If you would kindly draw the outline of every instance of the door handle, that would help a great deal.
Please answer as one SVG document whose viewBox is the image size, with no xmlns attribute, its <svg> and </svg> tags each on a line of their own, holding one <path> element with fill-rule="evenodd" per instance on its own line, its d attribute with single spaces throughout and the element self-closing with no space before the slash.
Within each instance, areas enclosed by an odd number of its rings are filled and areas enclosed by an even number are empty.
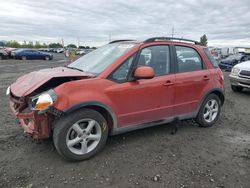
<svg viewBox="0 0 250 188">
<path fill-rule="evenodd" d="M 165 82 L 164 85 L 165 86 L 171 86 L 175 84 L 169 80 Z"/>
<path fill-rule="evenodd" d="M 203 77 L 203 80 L 207 81 L 211 79 L 206 75 Z"/>
</svg>

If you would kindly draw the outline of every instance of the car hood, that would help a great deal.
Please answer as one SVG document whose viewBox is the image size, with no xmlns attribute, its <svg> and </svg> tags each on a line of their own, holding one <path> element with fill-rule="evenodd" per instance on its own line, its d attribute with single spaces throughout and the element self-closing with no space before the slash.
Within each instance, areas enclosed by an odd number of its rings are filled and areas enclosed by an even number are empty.
<svg viewBox="0 0 250 188">
<path fill-rule="evenodd" d="M 241 69 L 245 69 L 250 70 L 250 61 L 247 61 L 240 63 L 235 66 L 237 68 Z"/>
<path fill-rule="evenodd" d="M 219 63 L 226 64 L 230 64 L 235 60 L 221 60 L 221 62 Z"/>
<path fill-rule="evenodd" d="M 10 87 L 11 92 L 14 96 L 21 97 L 27 96 L 40 87 L 44 84 L 53 79 L 54 78 L 60 78 L 64 77 L 75 78 L 81 78 L 79 79 L 94 77 L 92 74 L 86 73 L 76 70 L 70 69 L 66 67 L 58 67 L 56 68 L 44 69 L 26 74 L 18 78 Z"/>
</svg>

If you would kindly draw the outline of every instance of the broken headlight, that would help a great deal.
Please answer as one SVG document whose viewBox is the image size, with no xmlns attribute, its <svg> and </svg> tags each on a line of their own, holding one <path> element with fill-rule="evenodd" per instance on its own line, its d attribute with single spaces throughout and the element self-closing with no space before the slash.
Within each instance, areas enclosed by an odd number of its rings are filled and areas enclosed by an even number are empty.
<svg viewBox="0 0 250 188">
<path fill-rule="evenodd" d="M 57 96 L 53 89 L 51 89 L 47 91 L 35 96 L 31 97 L 30 102 L 30 108 L 33 110 L 43 111 L 48 109 L 49 107 L 53 105 L 53 103 L 57 100 Z"/>
</svg>

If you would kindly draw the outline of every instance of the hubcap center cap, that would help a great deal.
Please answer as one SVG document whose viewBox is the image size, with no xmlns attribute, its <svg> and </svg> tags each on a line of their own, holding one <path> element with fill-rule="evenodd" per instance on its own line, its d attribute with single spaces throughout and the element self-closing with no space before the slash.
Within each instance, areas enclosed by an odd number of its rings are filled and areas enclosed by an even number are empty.
<svg viewBox="0 0 250 188">
<path fill-rule="evenodd" d="M 87 137 L 87 134 L 83 133 L 81 137 L 84 139 L 88 138 Z"/>
</svg>

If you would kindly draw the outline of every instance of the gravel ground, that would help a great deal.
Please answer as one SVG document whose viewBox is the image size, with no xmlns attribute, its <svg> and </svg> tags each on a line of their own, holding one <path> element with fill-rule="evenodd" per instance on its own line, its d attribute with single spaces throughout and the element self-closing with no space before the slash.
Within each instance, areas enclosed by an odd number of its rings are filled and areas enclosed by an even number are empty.
<svg viewBox="0 0 250 188">
<path fill-rule="evenodd" d="M 173 124 L 168 124 L 136 131 L 116 136 L 110 137 L 104 150 L 95 157 L 86 161 L 75 163 L 65 162 L 57 153 L 53 145 L 52 141 L 34 141 L 28 136 L 24 134 L 14 117 L 10 112 L 8 104 L 8 99 L 5 95 L 6 88 L 18 77 L 23 74 L 38 69 L 57 66 L 65 64 L 62 55 L 55 55 L 54 61 L 42 61 L 0 60 L 0 102 L 1 108 L 0 125 L 0 187 L 112 187 L 224 187 L 250 187 L 250 90 L 239 93 L 235 93 L 231 91 L 227 73 L 225 73 L 226 98 L 221 117 L 216 126 L 209 128 L 200 128 L 195 123 L 189 122 L 182 123 L 177 134 L 173 135 L 170 134 L 173 129 Z"/>
</svg>

